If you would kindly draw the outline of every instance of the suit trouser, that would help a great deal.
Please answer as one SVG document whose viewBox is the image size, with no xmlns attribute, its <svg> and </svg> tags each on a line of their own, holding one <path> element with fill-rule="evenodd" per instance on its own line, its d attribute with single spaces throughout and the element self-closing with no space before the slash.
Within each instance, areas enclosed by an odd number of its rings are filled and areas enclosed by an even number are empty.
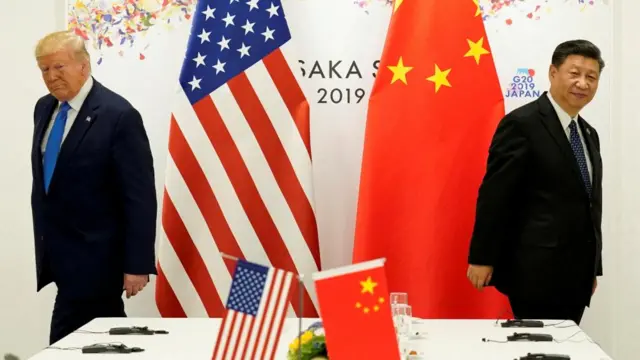
<svg viewBox="0 0 640 360">
<path fill-rule="evenodd" d="M 585 308 L 585 304 L 579 305 L 579 302 L 547 301 L 532 301 L 524 297 L 517 297 L 509 296 L 509 300 L 515 319 L 540 319 L 563 320 L 573 320 L 576 324 L 580 324 Z"/>
<path fill-rule="evenodd" d="M 116 293 L 112 295 L 93 298 L 70 298 L 63 295 L 59 291 L 56 297 L 52 315 L 50 334 L 50 345 L 72 333 L 87 323 L 96 318 L 103 317 L 126 317 L 122 296 L 122 292 Z M 108 332 L 108 329 L 103 330 Z"/>
</svg>

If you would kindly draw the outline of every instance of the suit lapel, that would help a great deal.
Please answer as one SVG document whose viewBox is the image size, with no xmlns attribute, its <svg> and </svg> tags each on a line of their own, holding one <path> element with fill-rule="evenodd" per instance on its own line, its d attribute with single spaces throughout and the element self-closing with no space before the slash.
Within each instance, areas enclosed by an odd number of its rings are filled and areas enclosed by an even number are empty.
<svg viewBox="0 0 640 360">
<path fill-rule="evenodd" d="M 62 144 L 56 163 L 56 167 L 51 180 L 50 188 L 54 188 L 57 179 L 64 170 L 69 161 L 90 128 L 97 119 L 97 112 L 100 105 L 98 93 L 101 85 L 95 80 L 93 86 L 82 105 L 69 131 Z"/>
<path fill-rule="evenodd" d="M 56 107 L 58 102 L 54 97 L 50 96 L 41 113 L 38 114 L 39 118 L 36 124 L 35 134 L 34 141 L 34 149 L 40 149 L 42 143 L 46 128 L 52 120 L 51 118 Z M 39 151 L 40 155 L 42 155 Z"/>
<path fill-rule="evenodd" d="M 594 136 L 589 128 L 585 123 L 584 119 L 579 116 L 579 122 L 585 141 L 589 158 L 591 162 L 592 172 L 592 187 L 594 187 L 600 183 L 600 177 L 601 175 L 600 170 L 601 166 L 600 162 L 601 162 L 599 154 L 597 150 L 595 141 Z"/>
<path fill-rule="evenodd" d="M 34 168 L 34 178 L 38 183 L 42 185 L 42 189 L 44 192 L 43 167 L 43 161 L 41 148 L 45 132 L 46 129 L 52 120 L 51 118 L 58 102 L 53 96 L 49 96 L 46 103 L 43 107 L 39 114 L 37 114 L 38 118 L 35 124 L 35 132 L 32 147 L 32 153 Z"/>
<path fill-rule="evenodd" d="M 542 115 L 542 122 L 555 141 L 566 160 L 568 165 L 572 170 L 575 179 L 584 190 L 584 183 L 574 154 L 566 134 L 556 113 L 552 105 L 547 96 L 547 92 L 544 92 L 540 97 L 538 101 L 540 107 L 540 111 Z"/>
</svg>

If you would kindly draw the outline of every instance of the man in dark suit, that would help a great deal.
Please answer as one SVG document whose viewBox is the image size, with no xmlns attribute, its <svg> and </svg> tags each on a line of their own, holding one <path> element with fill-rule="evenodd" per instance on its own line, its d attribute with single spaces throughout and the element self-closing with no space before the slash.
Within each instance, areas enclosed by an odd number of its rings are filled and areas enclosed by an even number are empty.
<svg viewBox="0 0 640 360">
<path fill-rule="evenodd" d="M 597 285 L 597 277 L 602 275 L 602 245 L 601 226 L 602 204 L 602 163 L 599 138 L 596 130 L 578 114 L 593 99 L 604 64 L 599 49 L 589 41 L 575 40 L 559 44 L 553 54 L 549 71 L 550 89 L 538 99 L 507 114 L 499 124 L 490 147 L 487 169 L 479 192 L 475 225 L 470 247 L 468 278 L 477 289 L 492 285 L 508 297 L 515 317 L 533 319 L 569 319 L 579 323 Z"/>
<path fill-rule="evenodd" d="M 123 290 L 128 297 L 136 295 L 147 284 L 150 274 L 156 274 L 154 250 L 157 206 L 152 155 L 140 114 L 127 101 L 92 78 L 90 60 L 82 39 L 69 32 L 57 32 L 44 37 L 36 46 L 36 58 L 49 94 L 39 99 L 35 107 L 32 152 L 32 208 L 34 227 L 38 291 L 53 281 L 58 289 L 51 321 L 50 343 L 54 343 L 96 317 L 124 317 Z"/>
</svg>

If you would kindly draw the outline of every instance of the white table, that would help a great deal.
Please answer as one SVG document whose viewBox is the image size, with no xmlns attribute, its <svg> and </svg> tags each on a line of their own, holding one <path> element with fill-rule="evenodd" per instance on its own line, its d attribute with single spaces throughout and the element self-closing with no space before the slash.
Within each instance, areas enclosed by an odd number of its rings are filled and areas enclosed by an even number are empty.
<svg viewBox="0 0 640 360">
<path fill-rule="evenodd" d="M 480 360 L 514 360 L 529 353 L 559 353 L 571 356 L 571 360 L 613 360 L 606 353 L 572 322 L 566 321 L 554 327 L 527 329 L 501 328 L 494 320 L 415 320 L 412 330 L 426 335 L 422 338 L 404 341 L 402 345 L 420 352 L 424 359 L 451 360 L 475 359 Z M 48 360 L 101 359 L 124 356 L 128 359 L 173 360 L 210 359 L 221 320 L 204 318 L 176 319 L 150 318 L 99 318 L 84 326 L 81 330 L 96 332 L 108 331 L 111 327 L 136 326 L 146 326 L 155 330 L 167 330 L 170 334 L 149 336 L 137 335 L 113 336 L 106 334 L 96 334 L 74 333 L 59 341 L 54 346 L 63 348 L 80 347 L 97 343 L 121 342 L 130 347 L 142 347 L 144 352 L 120 355 L 106 354 L 82 354 L 80 350 L 44 349 L 30 359 L 37 360 Z M 517 342 L 504 343 L 482 342 L 483 338 L 502 341 L 515 332 L 538 332 L 550 334 L 558 341 L 572 337 L 564 342 Z M 277 355 L 277 359 L 285 359 L 289 342 L 298 334 L 298 319 L 286 319 Z M 303 319 L 303 327 L 308 326 L 318 319 Z M 558 324 L 559 321 L 545 321 L 546 324 Z"/>
</svg>

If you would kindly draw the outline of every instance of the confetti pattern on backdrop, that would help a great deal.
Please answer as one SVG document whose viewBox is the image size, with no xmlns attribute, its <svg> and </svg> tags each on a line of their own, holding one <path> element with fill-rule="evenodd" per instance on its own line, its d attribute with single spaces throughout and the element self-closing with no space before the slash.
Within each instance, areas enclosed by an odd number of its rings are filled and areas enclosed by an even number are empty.
<svg viewBox="0 0 640 360">
<path fill-rule="evenodd" d="M 145 60 L 145 51 L 151 44 L 145 39 L 151 30 L 168 31 L 180 24 L 189 22 L 197 0 L 68 0 L 68 27 L 84 38 L 99 54 L 97 64 L 102 63 L 104 53 L 114 52 L 121 56 L 132 53 L 141 60 Z M 479 0 L 484 21 L 493 20 L 503 21 L 507 25 L 512 25 L 514 21 L 530 20 L 538 20 L 543 16 L 551 13 L 554 5 L 565 3 L 575 5 L 580 12 L 599 4 L 608 5 L 609 0 Z M 368 14 L 374 8 L 387 8 L 393 4 L 393 0 L 346 0 L 350 1 Z"/>
<path fill-rule="evenodd" d="M 369 10 L 372 5 L 385 6 L 390 6 L 393 4 L 393 0 L 352 0 L 354 4 L 365 11 L 365 13 L 369 14 Z"/>
<path fill-rule="evenodd" d="M 483 13 L 483 19 L 486 20 L 498 18 L 503 18 L 504 10 L 509 9 L 516 9 L 521 13 L 522 17 L 534 20 L 539 20 L 542 15 L 551 13 L 553 6 L 562 3 L 568 3 L 575 4 L 580 11 L 584 11 L 587 7 L 599 4 L 608 5 L 609 0 L 479 0 L 480 6 Z M 375 6 L 391 6 L 394 0 L 349 0 L 368 14 Z M 503 19 L 507 25 L 511 25 L 514 20 L 512 16 L 508 16 Z"/>
<path fill-rule="evenodd" d="M 574 6 L 577 11 L 582 12 L 597 5 L 608 5 L 609 0 L 481 0 L 480 5 L 483 15 L 484 21 L 495 19 L 503 22 L 507 25 L 512 25 L 514 21 L 531 20 L 539 20 L 543 16 L 552 14 L 554 6 L 561 5 L 559 4 Z M 514 16 L 513 10 L 517 10 L 517 16 Z"/>
<path fill-rule="evenodd" d="M 145 51 L 150 45 L 146 38 L 150 31 L 169 31 L 178 25 L 190 19 L 197 0 L 68 0 L 67 15 L 68 28 L 84 38 L 99 54 L 97 63 L 102 64 L 104 54 L 108 52 L 114 52 L 121 56 L 132 53 L 141 60 L 145 60 Z"/>
</svg>

